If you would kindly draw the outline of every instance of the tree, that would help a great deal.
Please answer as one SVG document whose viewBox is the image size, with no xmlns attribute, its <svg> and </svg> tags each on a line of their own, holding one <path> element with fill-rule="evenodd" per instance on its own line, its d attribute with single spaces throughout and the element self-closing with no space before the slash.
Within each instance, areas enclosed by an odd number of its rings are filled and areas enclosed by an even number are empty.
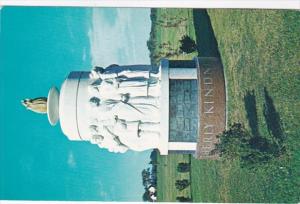
<svg viewBox="0 0 300 204">
<path fill-rule="evenodd" d="M 220 139 L 220 141 L 216 146 L 215 150 L 213 151 L 217 151 L 220 155 L 221 157 L 225 157 L 227 159 L 234 159 L 248 154 L 250 150 L 249 147 L 249 141 L 251 137 L 251 134 L 247 131 L 244 128 L 241 123 L 234 123 L 229 129 L 225 131 L 220 135 L 216 136 Z"/>
<path fill-rule="evenodd" d="M 154 161 L 150 161 L 149 164 L 154 166 L 158 165 L 158 163 L 155 159 Z"/>
<path fill-rule="evenodd" d="M 150 195 L 149 191 L 145 191 L 142 197 L 143 201 L 152 201 Z"/>
<path fill-rule="evenodd" d="M 184 35 L 180 41 L 181 44 L 180 49 L 181 51 L 187 53 L 191 53 L 195 51 L 196 51 L 197 47 L 197 46 L 194 40 L 189 37 L 190 36 L 185 35 L 185 37 Z"/>
<path fill-rule="evenodd" d="M 188 163 L 179 163 L 178 162 L 177 171 L 183 173 L 191 171 L 190 170 L 190 164 Z"/>
<path fill-rule="evenodd" d="M 151 162 L 152 161 L 156 161 L 157 159 L 157 151 L 155 150 L 153 150 L 150 155 Z"/>
<path fill-rule="evenodd" d="M 151 177 L 150 168 L 146 168 L 148 169 L 144 169 L 142 172 L 142 178 L 143 186 L 146 187 L 144 188 L 149 187 L 147 186 L 151 184 L 151 180 L 150 175 Z"/>
<path fill-rule="evenodd" d="M 176 200 L 180 202 L 190 202 L 193 200 L 191 198 L 182 196 L 178 196 L 177 198 L 176 196 Z"/>
<path fill-rule="evenodd" d="M 190 185 L 190 182 L 186 179 L 182 179 L 184 180 L 176 180 L 175 185 L 177 189 L 181 191 Z"/>
</svg>

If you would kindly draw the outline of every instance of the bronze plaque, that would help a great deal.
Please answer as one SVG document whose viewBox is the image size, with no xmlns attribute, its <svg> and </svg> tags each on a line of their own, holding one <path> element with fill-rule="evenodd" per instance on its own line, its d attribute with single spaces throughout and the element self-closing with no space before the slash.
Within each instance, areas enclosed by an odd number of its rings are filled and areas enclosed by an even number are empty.
<svg viewBox="0 0 300 204">
<path fill-rule="evenodd" d="M 199 116 L 200 120 L 199 129 L 199 138 L 197 146 L 196 157 L 200 159 L 217 159 L 218 155 L 210 153 L 215 148 L 215 144 L 219 142 L 216 136 L 223 132 L 226 126 L 226 95 L 224 74 L 222 65 L 219 59 L 214 57 L 200 57 L 196 59 L 197 63 L 198 71 L 199 95 Z"/>
</svg>

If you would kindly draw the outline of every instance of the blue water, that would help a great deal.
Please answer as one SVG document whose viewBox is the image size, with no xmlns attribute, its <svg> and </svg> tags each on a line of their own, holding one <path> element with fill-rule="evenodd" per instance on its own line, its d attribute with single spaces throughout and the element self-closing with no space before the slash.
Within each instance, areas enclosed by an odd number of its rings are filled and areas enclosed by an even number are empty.
<svg viewBox="0 0 300 204">
<path fill-rule="evenodd" d="M 111 153 L 87 142 L 71 142 L 62 133 L 59 125 L 51 128 L 45 116 L 26 111 L 19 101 L 28 97 L 46 96 L 49 89 L 53 84 L 59 87 L 69 72 L 75 70 L 89 70 L 92 64 L 99 63 L 100 66 L 105 66 L 110 59 L 112 63 L 150 63 L 145 41 L 149 38 L 150 24 L 150 11 L 145 9 L 101 9 L 97 10 L 77 8 L 13 8 L 7 7 L 1 9 L 0 68 L 0 98 L 0 199 L 62 200 L 98 200 L 121 201 L 140 201 L 144 190 L 142 185 L 141 170 L 147 167 L 149 160 L 149 152 L 139 153 L 130 151 L 124 154 L 117 154 Z M 123 12 L 129 17 L 123 30 L 114 35 L 118 40 L 114 44 L 114 38 L 104 30 L 95 34 L 97 28 L 94 24 L 109 26 L 111 32 L 119 28 L 118 23 L 123 22 Z M 105 60 L 97 59 L 97 52 L 102 53 L 107 51 Z M 101 44 L 95 47 L 95 40 L 91 41 L 92 36 L 97 37 Z M 127 40 L 129 34 L 132 40 Z"/>
</svg>

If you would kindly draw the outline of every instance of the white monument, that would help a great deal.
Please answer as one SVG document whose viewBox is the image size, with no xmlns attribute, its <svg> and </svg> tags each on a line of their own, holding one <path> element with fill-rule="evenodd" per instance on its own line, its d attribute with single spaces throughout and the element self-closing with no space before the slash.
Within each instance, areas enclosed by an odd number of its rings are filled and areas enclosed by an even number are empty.
<svg viewBox="0 0 300 204">
<path fill-rule="evenodd" d="M 101 148 L 105 148 L 112 152 L 118 152 L 123 153 L 130 149 L 136 151 L 142 151 L 155 148 L 165 152 L 162 140 L 161 135 L 161 126 L 160 122 L 161 118 L 160 108 L 161 104 L 160 98 L 161 92 L 161 67 L 158 68 L 150 65 L 140 65 L 124 66 L 112 65 L 104 69 L 101 67 L 95 67 L 89 72 L 71 72 L 61 86 L 60 92 L 56 87 L 51 87 L 47 98 L 43 97 L 32 99 L 28 99 L 22 100 L 22 104 L 29 110 L 39 113 L 47 113 L 50 124 L 55 126 L 59 120 L 63 132 L 70 140 L 77 141 L 89 141 L 93 144 L 97 145 Z"/>
<path fill-rule="evenodd" d="M 161 155 L 166 155 L 170 152 L 193 153 L 198 152 L 197 143 L 200 135 L 204 140 L 201 150 L 208 156 L 208 150 L 215 141 L 213 137 L 217 132 L 212 132 L 213 122 L 220 124 L 224 123 L 224 119 L 220 119 L 220 114 L 225 116 L 223 106 L 218 110 L 217 102 L 212 100 L 215 85 L 217 81 L 212 72 L 216 58 L 203 58 L 202 62 L 203 68 L 199 69 L 199 58 L 194 60 L 170 60 L 163 59 L 158 67 L 150 65 L 130 65 L 124 66 L 112 65 L 106 68 L 95 67 L 89 72 L 83 72 L 75 71 L 70 73 L 62 85 L 60 91 L 53 86 L 50 90 L 47 98 L 43 97 L 23 100 L 22 104 L 28 109 L 38 113 L 47 113 L 50 124 L 55 126 L 59 120 L 64 134 L 72 141 L 88 141 L 111 152 L 123 153 L 128 150 L 141 151 L 152 149 L 158 149 Z M 210 122 L 210 132 L 208 132 L 206 121 Z M 201 83 L 203 88 L 202 93 L 199 89 Z M 200 126 L 200 120 L 204 125 Z M 199 95 L 204 96 L 199 99 Z M 222 96 L 219 94 L 214 97 Z M 221 100 L 217 99 L 222 102 L 225 98 Z"/>
</svg>

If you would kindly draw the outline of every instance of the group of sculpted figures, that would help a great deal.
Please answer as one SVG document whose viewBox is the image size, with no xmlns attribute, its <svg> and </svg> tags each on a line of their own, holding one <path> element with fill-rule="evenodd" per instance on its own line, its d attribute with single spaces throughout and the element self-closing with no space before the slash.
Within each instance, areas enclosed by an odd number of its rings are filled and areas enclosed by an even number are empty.
<svg viewBox="0 0 300 204">
<path fill-rule="evenodd" d="M 160 115 L 159 108 L 160 104 L 159 100 L 160 92 L 160 69 L 155 73 L 150 66 L 138 65 L 125 66 L 111 65 L 105 68 L 95 66 L 90 73 L 90 83 L 88 87 L 89 95 L 89 113 L 91 117 L 89 128 L 91 135 L 91 143 L 96 144 L 101 148 L 105 148 L 112 152 L 118 152 L 123 153 L 130 149 L 136 151 L 141 151 L 149 149 L 158 148 L 160 136 Z"/>
</svg>

